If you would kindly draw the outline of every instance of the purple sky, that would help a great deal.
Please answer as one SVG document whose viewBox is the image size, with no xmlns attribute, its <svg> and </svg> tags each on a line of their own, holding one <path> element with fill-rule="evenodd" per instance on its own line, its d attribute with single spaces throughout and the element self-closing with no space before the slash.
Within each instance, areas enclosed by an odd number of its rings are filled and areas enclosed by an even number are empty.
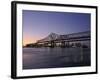
<svg viewBox="0 0 100 80">
<path fill-rule="evenodd" d="M 24 45 L 28 43 L 32 43 L 36 42 L 36 40 L 43 38 L 50 34 L 51 32 L 59 34 L 66 34 L 79 32 L 84 31 L 90 30 L 90 28 L 91 24 L 90 26 L 91 15 L 86 13 L 76 13 L 60 12 L 55 12 L 39 11 L 23 10 L 23 43 Z"/>
</svg>

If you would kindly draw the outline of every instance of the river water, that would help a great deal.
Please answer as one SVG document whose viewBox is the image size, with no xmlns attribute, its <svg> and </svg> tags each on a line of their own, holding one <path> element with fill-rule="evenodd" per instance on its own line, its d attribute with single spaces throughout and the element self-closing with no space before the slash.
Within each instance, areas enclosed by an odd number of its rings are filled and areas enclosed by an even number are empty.
<svg viewBox="0 0 100 80">
<path fill-rule="evenodd" d="M 22 57 L 23 61 L 23 69 L 32 69 L 47 68 L 51 68 L 66 67 L 73 67 L 86 66 L 90 66 L 91 64 L 90 49 L 88 48 L 59 48 L 61 47 L 53 48 L 49 48 L 46 47 L 42 48 L 23 48 L 23 59 Z"/>
</svg>

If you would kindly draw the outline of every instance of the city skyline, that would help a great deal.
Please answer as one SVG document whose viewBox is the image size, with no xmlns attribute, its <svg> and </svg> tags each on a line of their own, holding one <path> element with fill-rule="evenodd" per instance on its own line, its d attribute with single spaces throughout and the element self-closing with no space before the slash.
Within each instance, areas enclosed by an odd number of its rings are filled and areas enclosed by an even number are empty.
<svg viewBox="0 0 100 80">
<path fill-rule="evenodd" d="M 25 45 L 29 43 L 34 43 L 38 40 L 45 37 L 52 32 L 54 33 L 61 34 L 66 34 L 75 33 L 83 31 L 87 31 L 90 30 L 90 25 L 91 27 L 90 23 L 92 22 L 90 22 L 91 18 L 90 20 L 91 15 L 87 13 L 77 13 L 61 12 L 54 12 L 40 11 L 24 10 L 23 11 L 23 45 Z"/>
</svg>

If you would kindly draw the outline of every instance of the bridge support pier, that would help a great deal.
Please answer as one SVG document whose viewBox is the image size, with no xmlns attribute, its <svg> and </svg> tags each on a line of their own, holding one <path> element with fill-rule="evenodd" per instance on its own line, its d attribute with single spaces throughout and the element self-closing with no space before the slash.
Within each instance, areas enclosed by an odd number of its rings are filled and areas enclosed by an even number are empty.
<svg viewBox="0 0 100 80">
<path fill-rule="evenodd" d="M 70 46 L 69 42 L 66 42 L 66 47 L 69 47 Z"/>
<path fill-rule="evenodd" d="M 50 47 L 55 47 L 55 45 L 54 41 L 51 41 L 50 44 L 51 44 Z"/>
<path fill-rule="evenodd" d="M 44 47 L 48 47 L 48 43 L 44 43 Z"/>
<path fill-rule="evenodd" d="M 65 41 L 62 41 L 61 43 L 61 47 L 66 47 L 66 45 Z"/>
</svg>

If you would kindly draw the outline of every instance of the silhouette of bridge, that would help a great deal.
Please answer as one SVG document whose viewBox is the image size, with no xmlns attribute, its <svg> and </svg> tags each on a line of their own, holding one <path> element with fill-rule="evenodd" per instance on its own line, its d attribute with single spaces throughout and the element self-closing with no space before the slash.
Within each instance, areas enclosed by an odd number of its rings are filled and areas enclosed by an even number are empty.
<svg viewBox="0 0 100 80">
<path fill-rule="evenodd" d="M 46 37 L 42 39 L 37 41 L 36 44 L 41 46 L 48 47 L 53 47 L 57 46 L 66 47 L 70 47 L 68 46 L 76 47 L 74 46 L 80 47 L 81 45 L 85 45 L 86 47 L 86 44 L 89 48 L 90 42 L 90 31 L 87 31 L 83 32 L 73 33 L 71 34 L 59 35 L 55 33 L 52 33 L 50 34 Z"/>
</svg>

